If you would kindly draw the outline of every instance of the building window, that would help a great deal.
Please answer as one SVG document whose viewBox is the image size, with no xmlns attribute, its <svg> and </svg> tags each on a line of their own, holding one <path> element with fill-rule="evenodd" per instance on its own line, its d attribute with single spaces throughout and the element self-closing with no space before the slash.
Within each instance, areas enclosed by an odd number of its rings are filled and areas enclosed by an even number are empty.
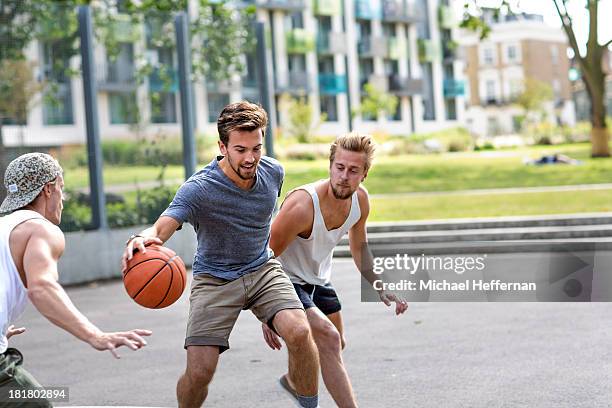
<svg viewBox="0 0 612 408">
<path fill-rule="evenodd" d="M 496 101 L 496 85 L 495 81 L 491 80 L 487 80 L 486 83 L 486 99 L 487 103 L 495 103 Z"/>
<path fill-rule="evenodd" d="M 66 47 L 65 39 L 60 41 L 42 43 L 41 48 L 43 64 L 43 76 L 49 81 L 51 85 L 47 87 L 43 104 L 43 125 L 65 125 L 74 123 L 73 112 L 72 93 L 70 77 L 67 73 L 65 58 L 63 54 Z"/>
<path fill-rule="evenodd" d="M 151 94 L 151 119 L 152 123 L 177 123 L 176 100 L 176 93 L 162 92 L 160 93 Z"/>
<path fill-rule="evenodd" d="M 551 63 L 553 64 L 557 64 L 559 60 L 559 54 L 558 49 L 556 45 L 552 45 L 551 48 Z"/>
<path fill-rule="evenodd" d="M 321 113 L 326 115 L 326 121 L 338 121 L 338 111 L 336 97 L 335 95 L 320 95 L 320 107 Z"/>
<path fill-rule="evenodd" d="M 208 93 L 208 119 L 209 123 L 216 123 L 218 119 L 219 115 L 225 106 L 229 104 L 229 94 L 220 94 Z"/>
<path fill-rule="evenodd" d="M 484 64 L 487 65 L 493 65 L 494 63 L 494 49 L 490 47 L 489 48 L 485 48 L 483 52 L 483 56 Z"/>
<path fill-rule="evenodd" d="M 132 124 L 137 123 L 138 111 L 138 107 L 136 101 L 136 96 L 135 92 L 109 92 L 108 97 L 110 117 L 110 124 Z"/>
<path fill-rule="evenodd" d="M 401 121 L 402 119 L 401 104 L 402 106 L 401 99 L 398 98 L 395 111 L 390 115 L 387 115 L 387 120 L 390 121 Z"/>
<path fill-rule="evenodd" d="M 508 61 L 509 63 L 513 63 L 517 61 L 517 51 L 516 46 L 512 45 L 510 45 L 507 49 L 507 53 Z"/>
</svg>

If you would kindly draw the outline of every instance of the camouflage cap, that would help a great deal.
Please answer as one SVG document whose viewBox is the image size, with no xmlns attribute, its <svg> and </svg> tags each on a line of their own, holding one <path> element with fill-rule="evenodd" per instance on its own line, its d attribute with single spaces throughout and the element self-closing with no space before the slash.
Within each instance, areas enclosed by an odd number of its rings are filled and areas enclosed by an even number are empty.
<svg viewBox="0 0 612 408">
<path fill-rule="evenodd" d="M 7 213 L 23 207 L 31 203 L 38 195 L 42 190 L 45 184 L 52 181 L 62 174 L 62 169 L 58 162 L 52 156 L 42 153 L 29 153 L 20 156 L 12 161 L 7 167 L 4 178 L 4 184 L 7 190 L 7 196 L 0 206 L 0 213 Z"/>
</svg>

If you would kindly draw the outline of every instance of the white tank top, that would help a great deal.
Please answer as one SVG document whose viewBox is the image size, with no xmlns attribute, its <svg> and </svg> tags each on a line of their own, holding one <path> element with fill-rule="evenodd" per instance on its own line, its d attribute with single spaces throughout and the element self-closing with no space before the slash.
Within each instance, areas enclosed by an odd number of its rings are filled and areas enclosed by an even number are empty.
<svg viewBox="0 0 612 408">
<path fill-rule="evenodd" d="M 11 233 L 15 227 L 28 220 L 39 218 L 44 219 L 44 217 L 35 211 L 25 210 L 19 210 L 0 218 L 0 353 L 4 353 L 9 345 L 6 336 L 7 327 L 18 318 L 23 312 L 27 304 L 27 291 L 21 279 L 10 251 L 9 238 Z"/>
<path fill-rule="evenodd" d="M 304 190 L 311 195 L 314 209 L 314 215 L 312 231 L 308 238 L 296 237 L 278 258 L 293 283 L 301 284 L 324 285 L 331 280 L 331 267 L 334 248 L 353 225 L 357 223 L 361 217 L 361 213 L 358 200 L 358 192 L 352 194 L 350 211 L 343 225 L 336 229 L 328 231 L 320 208 L 319 199 L 315 188 L 316 182 L 292 190 L 289 194 L 297 190 Z"/>
</svg>

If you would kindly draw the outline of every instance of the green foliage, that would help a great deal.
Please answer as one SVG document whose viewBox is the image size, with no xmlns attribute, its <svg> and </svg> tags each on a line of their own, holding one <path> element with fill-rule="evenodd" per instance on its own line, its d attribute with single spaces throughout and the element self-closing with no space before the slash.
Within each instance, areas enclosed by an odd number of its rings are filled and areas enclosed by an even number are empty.
<svg viewBox="0 0 612 408">
<path fill-rule="evenodd" d="M 152 189 L 143 191 L 137 190 L 136 203 L 122 202 L 107 203 L 106 207 L 108 224 L 110 228 L 122 228 L 137 225 L 146 225 L 154 223 L 161 214 L 168 206 L 174 196 L 175 190 L 162 186 Z M 77 194 L 68 192 L 67 194 L 68 198 L 65 202 L 60 227 L 64 232 L 69 232 L 83 230 L 87 230 L 91 228 L 91 209 L 89 205 L 80 201 Z"/>
<path fill-rule="evenodd" d="M 529 120 L 529 115 L 532 113 L 541 113 L 544 108 L 544 103 L 553 99 L 553 91 L 551 86 L 545 82 L 539 81 L 533 78 L 528 78 L 524 80 L 523 91 L 516 97 L 516 102 L 524 111 L 526 120 Z"/>
<path fill-rule="evenodd" d="M 361 102 L 360 108 L 354 110 L 354 114 L 364 115 L 368 117 L 377 118 L 379 111 L 388 116 L 393 114 L 396 110 L 398 102 L 398 98 L 394 95 L 383 92 L 370 83 L 367 83 L 364 87 L 365 95 Z"/>
<path fill-rule="evenodd" d="M 316 123 L 314 120 L 314 112 L 306 97 L 302 96 L 295 98 L 285 95 L 284 95 L 281 101 L 283 108 L 287 111 L 289 118 L 287 132 L 290 136 L 295 138 L 300 143 L 308 143 L 311 139 L 312 135 L 321 122 L 326 121 L 326 113 L 321 114 Z"/>
<path fill-rule="evenodd" d="M 33 73 L 33 63 L 23 60 L 0 60 L 0 121 L 4 118 L 10 118 L 21 124 L 26 123 L 28 113 L 33 105 L 35 100 L 35 96 L 41 92 L 45 84 L 36 80 Z"/>
</svg>

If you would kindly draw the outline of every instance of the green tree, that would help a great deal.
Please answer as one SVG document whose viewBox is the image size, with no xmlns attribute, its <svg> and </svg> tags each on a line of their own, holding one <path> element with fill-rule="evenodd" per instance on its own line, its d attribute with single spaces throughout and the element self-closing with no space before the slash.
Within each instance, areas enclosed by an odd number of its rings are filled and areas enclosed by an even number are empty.
<svg viewBox="0 0 612 408">
<path fill-rule="evenodd" d="M 552 100 L 553 96 L 553 91 L 551 86 L 545 82 L 539 81 L 533 78 L 527 78 L 523 83 L 523 91 L 517 95 L 515 103 L 523 109 L 526 121 L 529 121 L 530 116 L 534 114 L 541 114 L 544 110 L 544 104 Z"/>
<path fill-rule="evenodd" d="M 386 115 L 391 115 L 396 111 L 398 103 L 398 98 L 395 96 L 379 90 L 374 84 L 368 83 L 364 87 L 365 95 L 361 103 L 360 107 L 355 109 L 352 113 L 357 114 L 364 115 L 375 118 L 376 118 L 380 112 Z"/>
<path fill-rule="evenodd" d="M 569 14 L 567 6 L 569 0 L 548 0 L 553 2 L 562 23 L 563 28 L 580 68 L 582 78 L 591 103 L 591 157 L 610 157 L 609 140 L 609 133 L 606 123 L 605 78 L 602 62 L 604 54 L 612 43 L 612 38 L 602 44 L 598 38 L 598 31 L 599 17 L 598 8 L 600 0 L 582 0 L 589 15 L 589 33 L 586 45 L 586 52 L 582 54 L 575 32 L 572 18 Z M 479 32 L 481 40 L 486 38 L 490 32 L 490 28 L 480 17 L 479 0 L 465 0 L 465 11 L 461 27 Z M 512 4 L 507 0 L 500 0 L 495 8 L 497 14 L 501 11 L 512 12 Z"/>
<path fill-rule="evenodd" d="M 301 96 L 297 98 L 293 98 L 287 95 L 283 95 L 281 102 L 282 106 L 288 112 L 288 134 L 296 138 L 299 143 L 308 143 L 312 135 L 316 129 L 327 117 L 326 113 L 321 114 L 317 121 L 315 121 L 314 114 L 312 107 L 305 96 Z"/>
</svg>

